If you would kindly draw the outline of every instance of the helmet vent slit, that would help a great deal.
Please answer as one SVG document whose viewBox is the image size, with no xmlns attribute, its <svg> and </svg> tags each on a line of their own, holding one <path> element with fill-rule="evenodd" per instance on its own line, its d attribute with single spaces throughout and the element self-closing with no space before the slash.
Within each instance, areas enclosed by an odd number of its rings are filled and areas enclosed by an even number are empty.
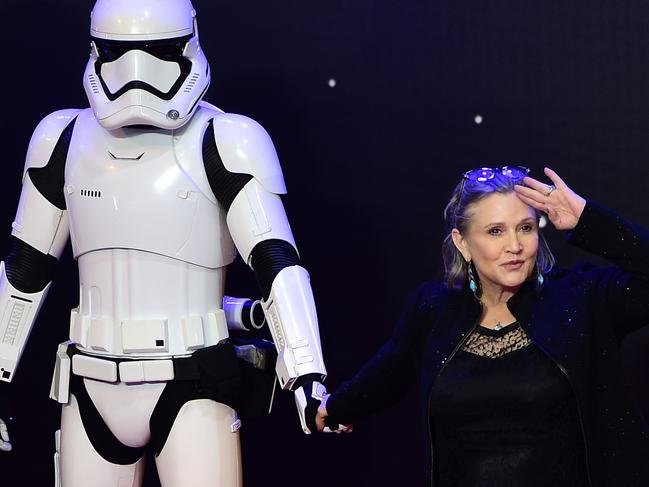
<svg viewBox="0 0 649 487">
<path fill-rule="evenodd" d="M 89 74 L 88 76 L 91 89 L 92 89 L 93 93 L 98 94 L 99 94 L 99 88 L 96 80 L 93 74 Z"/>
<path fill-rule="evenodd" d="M 184 91 L 185 93 L 189 93 L 195 86 L 197 81 L 200 76 L 200 73 L 193 73 L 187 84 L 187 85 Z"/>
</svg>

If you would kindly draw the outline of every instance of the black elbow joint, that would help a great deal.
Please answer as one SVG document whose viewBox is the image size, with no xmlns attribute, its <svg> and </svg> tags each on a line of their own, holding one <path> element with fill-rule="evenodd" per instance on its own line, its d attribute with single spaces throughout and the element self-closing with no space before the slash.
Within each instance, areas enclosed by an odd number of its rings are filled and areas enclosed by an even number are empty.
<svg viewBox="0 0 649 487">
<path fill-rule="evenodd" d="M 251 265 L 254 271 L 261 291 L 264 299 L 267 299 L 270 294 L 272 283 L 279 272 L 284 268 L 300 264 L 299 257 L 295 248 L 292 244 L 286 241 L 278 239 L 270 239 L 258 243 L 253 249 L 251 253 Z"/>
</svg>

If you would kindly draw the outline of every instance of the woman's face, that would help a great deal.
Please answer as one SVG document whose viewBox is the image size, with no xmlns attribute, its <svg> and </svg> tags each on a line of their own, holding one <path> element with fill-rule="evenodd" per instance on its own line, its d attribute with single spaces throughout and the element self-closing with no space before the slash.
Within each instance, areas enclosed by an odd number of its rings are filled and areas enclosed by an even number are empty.
<svg viewBox="0 0 649 487">
<path fill-rule="evenodd" d="M 515 291 L 529 278 L 534 268 L 538 246 L 538 224 L 534 210 L 518 198 L 515 192 L 504 194 L 494 193 L 475 203 L 470 210 L 470 219 L 463 235 L 453 229 L 453 240 L 465 259 L 473 261 L 484 292 L 490 289 L 497 291 L 506 290 Z"/>
</svg>

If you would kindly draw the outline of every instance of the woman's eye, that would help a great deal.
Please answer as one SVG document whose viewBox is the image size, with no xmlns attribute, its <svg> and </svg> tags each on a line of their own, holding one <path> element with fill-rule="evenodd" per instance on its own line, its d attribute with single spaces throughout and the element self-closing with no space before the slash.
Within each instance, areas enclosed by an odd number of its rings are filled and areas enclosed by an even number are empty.
<svg viewBox="0 0 649 487">
<path fill-rule="evenodd" d="M 533 231 L 534 228 L 533 225 L 529 224 L 526 224 L 521 226 L 521 230 L 524 232 L 529 232 Z"/>
<path fill-rule="evenodd" d="M 503 231 L 499 228 L 495 227 L 488 230 L 488 233 L 491 235 L 496 236 L 501 234 L 502 232 Z"/>
</svg>

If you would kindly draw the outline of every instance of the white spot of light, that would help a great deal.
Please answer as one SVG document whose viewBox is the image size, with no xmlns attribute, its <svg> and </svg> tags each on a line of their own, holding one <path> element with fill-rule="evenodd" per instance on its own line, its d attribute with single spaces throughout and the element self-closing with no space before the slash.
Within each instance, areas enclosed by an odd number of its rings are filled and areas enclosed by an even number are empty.
<svg viewBox="0 0 649 487">
<path fill-rule="evenodd" d="M 483 118 L 482 115 L 478 114 L 476 114 L 474 118 L 474 122 L 479 125 L 483 122 Z"/>
<path fill-rule="evenodd" d="M 176 167 L 171 167 L 164 172 L 155 182 L 154 185 L 157 191 L 160 193 L 164 192 L 174 181 L 178 177 L 179 173 Z"/>
<path fill-rule="evenodd" d="M 545 228 L 548 222 L 547 217 L 544 215 L 542 215 L 539 220 L 539 227 L 541 228 Z"/>
<path fill-rule="evenodd" d="M 334 88 L 335 87 L 337 83 L 335 79 L 333 78 L 332 78 L 328 80 L 328 85 L 330 88 Z"/>
</svg>

